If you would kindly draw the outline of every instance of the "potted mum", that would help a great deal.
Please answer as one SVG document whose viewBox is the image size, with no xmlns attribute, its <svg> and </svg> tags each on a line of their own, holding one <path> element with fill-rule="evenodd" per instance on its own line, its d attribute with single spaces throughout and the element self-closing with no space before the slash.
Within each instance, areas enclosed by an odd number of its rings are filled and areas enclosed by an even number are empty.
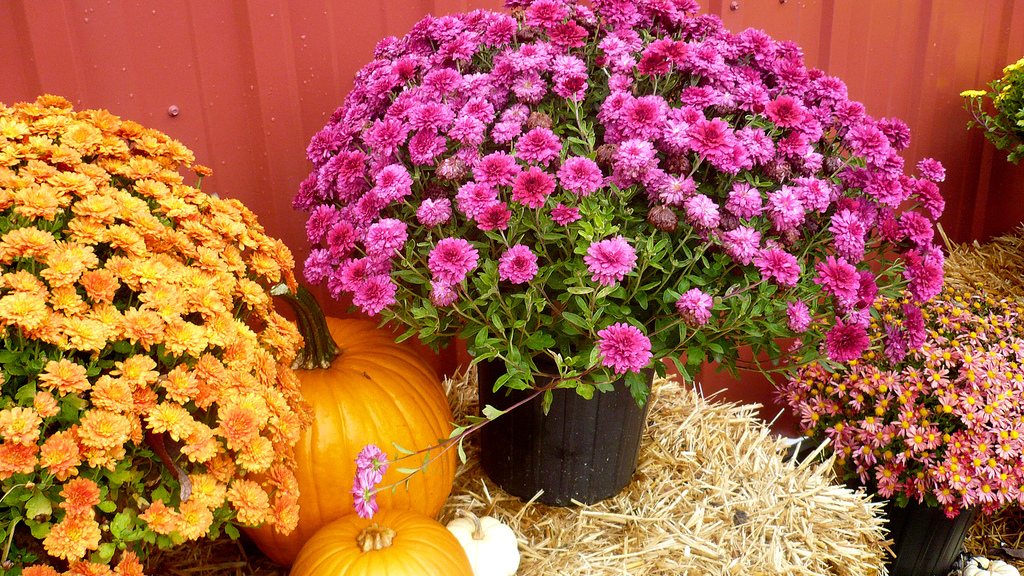
<svg viewBox="0 0 1024 576">
<path fill-rule="evenodd" d="M 63 97 L 43 96 L 34 102 L 0 107 L 0 327 L 4 344 L 0 356 L 0 501 L 1 571 L 24 569 L 31 574 L 111 574 L 140 574 L 146 550 L 225 533 L 238 536 L 236 525 L 270 524 L 289 532 L 297 520 L 295 480 L 291 465 L 292 448 L 309 417 L 290 366 L 302 341 L 294 325 L 275 312 L 268 287 L 281 281 L 296 288 L 291 254 L 280 241 L 266 236 L 254 215 L 238 201 L 210 197 L 184 182 L 180 169 L 190 168 L 199 176 L 210 174 L 179 141 L 101 110 L 76 111 Z"/>
<path fill-rule="evenodd" d="M 696 1 L 594 1 L 593 8 L 564 0 L 509 1 L 510 14 L 481 11 L 421 20 L 405 38 L 385 38 L 328 124 L 313 137 L 306 154 L 315 167 L 294 198 L 294 207 L 310 212 L 306 230 L 313 248 L 303 270 L 309 283 L 325 282 L 334 298 L 350 297 L 356 309 L 406 325 L 407 333 L 435 346 L 462 337 L 474 362 L 498 364 L 499 376 L 480 389 L 485 402 L 507 407 L 491 391 L 543 390 L 539 407 L 526 426 L 556 426 L 542 413 L 585 413 L 593 426 L 599 416 L 582 407 L 618 399 L 609 411 L 616 424 L 595 426 L 638 441 L 652 372 L 663 372 L 668 358 L 688 380 L 707 359 L 734 370 L 743 345 L 777 363 L 785 353 L 778 339 L 796 337 L 801 351 L 822 351 L 834 363 L 857 358 L 866 347 L 869 308 L 877 294 L 908 287 L 921 301 L 935 295 L 941 286 L 943 255 L 932 243 L 932 222 L 944 208 L 936 183 L 943 178 L 942 166 L 930 159 L 919 163 L 920 176 L 906 176 L 900 152 L 909 142 L 909 129 L 897 119 L 875 120 L 847 96 L 843 82 L 804 66 L 799 48 L 753 29 L 730 34 L 716 17 L 698 15 Z M 543 444 L 501 455 L 511 432 L 496 423 L 484 431 L 485 469 L 509 490 L 508 469 L 526 469 L 525 454 L 586 453 Z M 533 484 L 511 490 L 527 498 L 543 487 L 543 502 L 600 499 L 563 486 L 541 471 Z M 636 458 L 617 458 L 625 472 L 592 471 L 568 479 L 615 475 L 628 484 Z M 580 438 L 594 435 L 576 421 L 555 435 Z"/>
<path fill-rule="evenodd" d="M 1007 151 L 1009 161 L 1015 164 L 1024 156 L 1024 57 L 1015 63 L 1006 66 L 1003 70 L 1003 76 L 991 83 L 988 90 L 967 90 L 960 94 L 966 99 L 965 106 L 972 116 L 972 120 L 968 122 L 968 127 L 977 126 L 984 130 L 985 137 L 999 149 Z"/>
<path fill-rule="evenodd" d="M 890 571 L 895 574 L 945 574 L 955 559 L 966 531 L 978 511 L 988 514 L 1008 505 L 1024 505 L 1022 465 L 1024 454 L 1024 406 L 1019 402 L 1024 390 L 1024 348 L 1023 305 L 1018 301 L 995 300 L 980 289 L 966 292 L 947 289 L 920 309 L 908 298 L 878 300 L 871 325 L 872 345 L 862 356 L 844 365 L 827 369 L 815 363 L 799 370 L 779 391 L 798 415 L 808 436 L 820 440 L 828 439 L 844 478 L 874 489 L 891 503 L 887 508 L 896 556 Z M 947 523 L 955 545 L 945 547 L 948 553 L 917 556 L 907 550 L 901 561 L 901 542 L 919 539 L 923 529 L 939 535 L 939 526 Z M 910 520 L 903 509 L 930 518 Z"/>
</svg>

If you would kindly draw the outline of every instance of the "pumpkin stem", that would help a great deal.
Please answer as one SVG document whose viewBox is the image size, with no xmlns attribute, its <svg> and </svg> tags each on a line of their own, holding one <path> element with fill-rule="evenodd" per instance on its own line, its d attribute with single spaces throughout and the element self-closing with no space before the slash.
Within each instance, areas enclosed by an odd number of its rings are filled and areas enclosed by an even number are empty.
<svg viewBox="0 0 1024 576">
<path fill-rule="evenodd" d="M 390 546 L 396 534 L 395 530 L 377 523 L 372 523 L 361 531 L 356 538 L 357 543 L 361 551 L 365 553 L 370 551 L 381 550 Z"/>
<path fill-rule="evenodd" d="M 473 522 L 475 528 L 472 537 L 475 540 L 482 540 L 486 537 L 483 532 L 482 525 L 478 517 L 470 511 L 458 509 L 456 513 L 460 516 L 468 518 Z"/>
<path fill-rule="evenodd" d="M 323 311 L 311 292 L 300 284 L 293 294 L 285 283 L 280 283 L 271 288 L 270 293 L 285 300 L 295 313 L 297 326 L 305 344 L 297 355 L 291 368 L 308 370 L 329 368 L 334 359 L 342 352 L 330 334 Z"/>
</svg>

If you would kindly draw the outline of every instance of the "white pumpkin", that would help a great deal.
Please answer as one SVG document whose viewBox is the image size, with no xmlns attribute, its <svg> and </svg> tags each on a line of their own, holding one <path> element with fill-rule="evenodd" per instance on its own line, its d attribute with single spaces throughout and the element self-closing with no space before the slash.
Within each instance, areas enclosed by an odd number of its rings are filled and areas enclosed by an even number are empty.
<svg viewBox="0 0 1024 576">
<path fill-rule="evenodd" d="M 521 560 L 517 538 L 512 529 L 495 518 L 488 516 L 479 518 L 471 512 L 458 510 L 460 517 L 449 522 L 446 527 L 458 540 L 466 552 L 473 569 L 474 576 L 513 576 L 517 571 Z"/>
<path fill-rule="evenodd" d="M 1013 566 L 1001 560 L 993 560 L 983 557 L 973 557 L 966 565 L 963 571 L 963 576 L 1020 576 L 1019 571 Z"/>
</svg>

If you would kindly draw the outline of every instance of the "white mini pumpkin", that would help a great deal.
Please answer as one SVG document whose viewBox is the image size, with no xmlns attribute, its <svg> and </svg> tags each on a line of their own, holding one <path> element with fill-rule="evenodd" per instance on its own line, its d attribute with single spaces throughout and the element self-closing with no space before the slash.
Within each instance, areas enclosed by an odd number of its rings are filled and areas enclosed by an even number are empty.
<svg viewBox="0 0 1024 576">
<path fill-rule="evenodd" d="M 516 535 L 511 528 L 490 516 L 478 517 L 471 512 L 458 510 L 459 517 L 447 523 L 448 530 L 452 532 L 464 548 L 473 568 L 474 576 L 512 576 L 517 572 L 521 559 Z"/>
<path fill-rule="evenodd" d="M 1020 576 L 1019 571 L 1013 566 L 1000 560 L 993 560 L 983 557 L 973 557 L 966 565 L 963 571 L 963 576 Z"/>
</svg>

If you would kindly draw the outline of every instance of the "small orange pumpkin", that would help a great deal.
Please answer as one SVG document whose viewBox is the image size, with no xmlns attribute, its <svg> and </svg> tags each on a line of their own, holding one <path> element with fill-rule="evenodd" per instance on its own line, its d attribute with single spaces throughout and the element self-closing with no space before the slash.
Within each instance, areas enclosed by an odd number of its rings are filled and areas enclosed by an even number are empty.
<svg viewBox="0 0 1024 576">
<path fill-rule="evenodd" d="M 385 573 L 389 576 L 473 576 L 473 569 L 465 552 L 458 540 L 442 525 L 431 518 L 415 512 L 398 510 L 386 510 L 369 519 L 361 518 L 354 513 L 338 519 L 325 526 L 309 539 L 302 548 L 289 576 L 375 576 Z"/>
<path fill-rule="evenodd" d="M 392 333 L 367 320 L 326 318 L 309 292 L 300 286 L 296 306 L 297 322 L 307 344 L 299 360 L 311 369 L 297 369 L 302 395 L 314 410 L 314 420 L 294 447 L 299 495 L 299 523 L 293 532 L 283 536 L 271 526 L 245 530 L 263 553 L 280 565 L 291 566 L 303 544 L 322 526 L 353 511 L 352 485 L 356 474 L 355 456 L 367 444 L 372 442 L 391 455 L 395 454 L 393 443 L 410 450 L 423 450 L 450 436 L 453 417 L 439 378 L 423 358 L 396 342 Z M 387 489 L 375 494 L 380 511 L 392 508 L 415 511 L 434 518 L 452 490 L 456 465 L 456 451 L 450 449 L 393 491 Z M 381 486 L 399 482 L 405 477 L 396 468 L 418 468 L 422 463 L 422 456 L 389 467 Z M 342 351 L 331 361 L 330 347 L 335 343 Z M 440 454 L 434 449 L 429 457 Z"/>
</svg>

